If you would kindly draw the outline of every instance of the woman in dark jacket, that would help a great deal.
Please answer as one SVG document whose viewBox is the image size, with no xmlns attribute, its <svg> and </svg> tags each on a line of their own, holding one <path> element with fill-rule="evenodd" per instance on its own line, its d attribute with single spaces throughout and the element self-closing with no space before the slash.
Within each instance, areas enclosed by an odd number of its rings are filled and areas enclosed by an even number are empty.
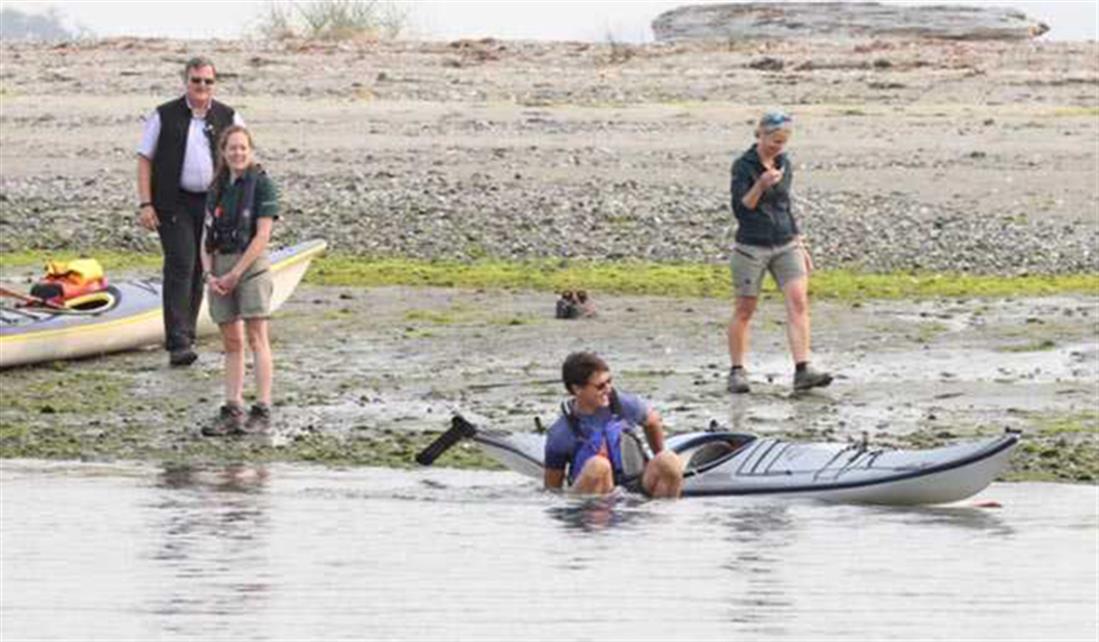
<svg viewBox="0 0 1099 642">
<path fill-rule="evenodd" d="M 728 391 L 735 393 L 749 392 L 750 388 L 744 364 L 748 348 L 749 323 L 755 311 L 764 275 L 770 272 L 784 295 L 787 318 L 787 335 L 795 366 L 793 385 L 796 391 L 831 384 L 832 376 L 809 366 L 810 342 L 810 321 L 808 295 L 808 277 L 812 270 L 812 261 L 791 211 L 790 191 L 793 178 L 793 169 L 784 151 L 792 133 L 792 119 L 783 112 L 768 112 L 758 123 L 755 134 L 757 141 L 733 163 L 731 186 L 732 206 L 738 225 L 731 263 L 733 282 L 736 295 L 734 312 L 728 328 L 728 345 L 732 365 L 728 380 Z"/>
</svg>

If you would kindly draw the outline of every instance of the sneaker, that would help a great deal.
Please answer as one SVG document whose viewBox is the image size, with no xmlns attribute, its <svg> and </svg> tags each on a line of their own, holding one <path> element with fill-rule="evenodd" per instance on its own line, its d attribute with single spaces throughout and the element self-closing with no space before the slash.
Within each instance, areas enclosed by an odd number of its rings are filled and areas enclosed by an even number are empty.
<svg viewBox="0 0 1099 642">
<path fill-rule="evenodd" d="M 747 373 L 744 368 L 735 368 L 730 370 L 728 377 L 727 390 L 732 393 L 738 394 L 750 392 L 750 388 Z"/>
<path fill-rule="evenodd" d="M 236 434 L 242 431 L 244 420 L 244 413 L 243 408 L 235 404 L 225 404 L 220 407 L 218 416 L 212 424 L 203 427 L 201 431 L 204 436 L 226 436 L 232 434 Z"/>
<path fill-rule="evenodd" d="M 251 434 L 266 434 L 270 432 L 271 426 L 271 417 L 270 408 L 267 404 L 261 403 L 256 403 L 251 408 L 244 426 L 244 432 Z"/>
<path fill-rule="evenodd" d="M 196 352 L 189 347 L 170 351 L 169 364 L 172 366 L 182 367 L 190 365 L 196 361 L 198 356 Z"/>
<path fill-rule="evenodd" d="M 827 372 L 818 371 L 807 365 L 804 370 L 795 372 L 793 385 L 795 390 L 806 390 L 815 387 L 826 387 L 832 382 L 833 378 L 831 374 Z"/>
</svg>

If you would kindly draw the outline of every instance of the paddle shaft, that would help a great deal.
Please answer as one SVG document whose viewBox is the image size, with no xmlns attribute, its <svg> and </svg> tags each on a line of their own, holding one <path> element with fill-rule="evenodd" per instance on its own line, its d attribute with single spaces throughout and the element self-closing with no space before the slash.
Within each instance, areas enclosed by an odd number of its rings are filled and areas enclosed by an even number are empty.
<svg viewBox="0 0 1099 642">
<path fill-rule="evenodd" d="M 0 287 L 0 295 L 11 297 L 28 304 L 37 305 L 54 309 L 66 309 L 61 306 L 40 298 L 31 296 L 2 287 Z"/>
<path fill-rule="evenodd" d="M 424 449 L 416 455 L 415 460 L 423 466 L 429 466 L 446 451 L 462 439 L 470 437 L 476 434 L 476 427 L 459 415 L 455 415 L 452 420 L 452 426 Z"/>
</svg>

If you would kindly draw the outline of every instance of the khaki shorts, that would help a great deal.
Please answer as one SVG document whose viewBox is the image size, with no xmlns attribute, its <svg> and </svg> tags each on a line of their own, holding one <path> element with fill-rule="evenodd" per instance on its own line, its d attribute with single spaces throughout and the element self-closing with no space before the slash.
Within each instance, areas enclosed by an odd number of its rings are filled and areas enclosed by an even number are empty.
<svg viewBox="0 0 1099 642">
<path fill-rule="evenodd" d="M 739 297 L 758 297 L 760 292 L 765 274 L 769 271 L 780 288 L 797 279 L 807 276 L 803 250 L 796 240 L 776 248 L 739 244 L 734 245 L 731 261 L 731 268 L 735 294 Z"/>
<path fill-rule="evenodd" d="M 242 319 L 268 318 L 270 316 L 273 285 L 269 259 L 266 253 L 255 260 L 231 293 L 226 296 L 219 296 L 207 287 L 210 317 L 219 325 Z M 221 276 L 229 272 L 241 257 L 241 253 L 229 254 L 215 254 L 213 256 L 213 275 Z"/>
</svg>

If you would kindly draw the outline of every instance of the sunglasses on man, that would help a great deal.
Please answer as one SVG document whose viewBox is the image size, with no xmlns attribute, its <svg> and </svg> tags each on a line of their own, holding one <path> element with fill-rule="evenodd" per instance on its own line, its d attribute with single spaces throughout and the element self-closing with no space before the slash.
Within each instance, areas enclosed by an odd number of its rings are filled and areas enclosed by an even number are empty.
<svg viewBox="0 0 1099 642">
<path fill-rule="evenodd" d="M 609 378 L 600 382 L 589 382 L 588 385 L 594 387 L 596 391 L 601 392 L 605 391 L 612 386 L 612 380 L 613 379 Z"/>
<path fill-rule="evenodd" d="M 204 84 L 208 86 L 214 85 L 216 81 L 214 78 L 190 77 L 190 83 L 197 85 Z"/>
</svg>

